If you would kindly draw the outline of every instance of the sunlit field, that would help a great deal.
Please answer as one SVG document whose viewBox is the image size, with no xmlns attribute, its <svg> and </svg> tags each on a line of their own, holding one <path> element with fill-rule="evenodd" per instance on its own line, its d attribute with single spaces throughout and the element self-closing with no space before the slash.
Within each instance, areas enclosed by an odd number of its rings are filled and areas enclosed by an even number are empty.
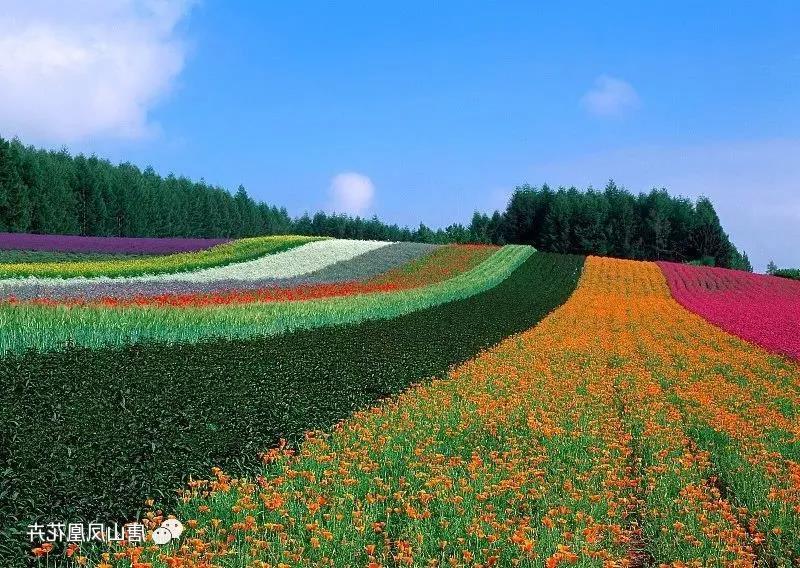
<svg viewBox="0 0 800 568">
<path fill-rule="evenodd" d="M 73 256 L 11 261 L 2 265 L 3 407 L 12 430 L 7 488 L 18 496 L 9 504 L 8 548 L 40 564 L 136 567 L 293 566 L 792 566 L 800 554 L 799 375 L 794 344 L 800 294 L 792 281 L 714 268 L 545 253 L 523 246 L 438 245 L 289 237 L 214 242 L 199 250 L 120 257 L 109 251 L 60 252 Z M 50 519 L 97 520 L 123 527 L 120 539 L 25 542 L 33 521 L 46 528 Z M 18 397 L 34 380 L 43 396 Z M 167 531 L 171 518 L 183 527 Z"/>
</svg>

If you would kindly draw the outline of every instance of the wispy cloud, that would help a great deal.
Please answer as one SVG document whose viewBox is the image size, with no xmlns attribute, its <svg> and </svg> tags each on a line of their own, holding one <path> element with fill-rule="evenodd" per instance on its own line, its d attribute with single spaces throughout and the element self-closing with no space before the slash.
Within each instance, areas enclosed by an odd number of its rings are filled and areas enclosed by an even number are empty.
<svg viewBox="0 0 800 568">
<path fill-rule="evenodd" d="M 581 104 L 586 111 L 595 116 L 602 117 L 618 117 L 629 111 L 636 109 L 640 106 L 640 99 L 636 91 L 631 84 L 621 79 L 606 75 L 602 75 L 596 79 L 594 86 L 581 98 Z"/>
<path fill-rule="evenodd" d="M 376 188 L 368 176 L 355 172 L 345 172 L 337 175 L 332 179 L 330 187 L 331 209 L 336 212 L 342 212 L 357 215 L 362 214 L 369 210 L 373 203 Z"/>
<path fill-rule="evenodd" d="M 176 27 L 190 9 L 192 0 L 86 0 L 76 3 L 53 0 L 6 0 L 0 17 L 0 134 L 7 136 L 19 135 L 27 142 L 46 143 L 66 143 L 97 136 L 113 138 L 141 138 L 157 129 L 148 116 L 151 109 L 170 89 L 183 67 L 186 49 L 176 33 Z"/>
<path fill-rule="evenodd" d="M 529 180 L 541 183 L 603 187 L 609 178 L 635 192 L 648 190 L 654 187 L 665 187 L 672 193 L 694 198 L 704 194 L 713 200 L 724 226 L 737 246 L 747 251 L 756 269 L 763 270 L 771 257 L 781 266 L 800 266 L 800 179 L 800 139 L 767 139 L 748 141 L 722 141 L 712 144 L 677 146 L 640 146 L 606 151 L 557 162 L 537 164 L 530 169 Z"/>
</svg>

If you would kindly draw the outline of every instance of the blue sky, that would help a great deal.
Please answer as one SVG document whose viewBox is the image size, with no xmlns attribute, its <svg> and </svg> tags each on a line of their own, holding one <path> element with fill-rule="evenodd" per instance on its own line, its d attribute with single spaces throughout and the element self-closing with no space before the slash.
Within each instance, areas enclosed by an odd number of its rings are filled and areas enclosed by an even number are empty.
<svg viewBox="0 0 800 568">
<path fill-rule="evenodd" d="M 66 12 L 55 0 L 14 1 L 0 24 L 0 49 L 20 56 L 0 64 L 0 135 L 19 134 L 25 142 L 95 153 L 115 161 L 126 160 L 233 188 L 242 183 L 255 198 L 286 206 L 294 214 L 321 209 L 345 209 L 404 224 L 424 223 L 434 226 L 468 220 L 473 210 L 502 207 L 513 187 L 521 183 L 602 187 L 610 177 L 636 192 L 660 185 L 679 195 L 710 195 L 734 241 L 748 252 L 759 270 L 773 257 L 779 265 L 800 265 L 800 60 L 800 5 L 796 2 L 584 2 L 558 3 L 500 2 L 306 3 L 132 0 L 83 0 Z"/>
</svg>

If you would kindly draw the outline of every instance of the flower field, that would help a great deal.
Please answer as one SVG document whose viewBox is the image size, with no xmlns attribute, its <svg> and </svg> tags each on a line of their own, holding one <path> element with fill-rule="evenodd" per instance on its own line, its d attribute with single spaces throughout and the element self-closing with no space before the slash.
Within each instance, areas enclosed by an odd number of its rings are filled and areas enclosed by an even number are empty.
<svg viewBox="0 0 800 568">
<path fill-rule="evenodd" d="M 800 281 L 783 278 L 770 277 L 710 267 L 691 267 L 670 263 L 660 263 L 675 298 L 683 306 L 731 333 L 760 345 L 772 351 L 800 359 L 800 334 L 797 329 L 800 318 Z"/>
<path fill-rule="evenodd" d="M 431 285 L 387 294 L 380 292 L 297 302 L 277 302 L 195 308 L 187 307 L 130 306 L 111 310 L 104 306 L 76 306 L 6 303 L 0 310 L 0 325 L 5 329 L 0 341 L 0 353 L 58 349 L 67 346 L 96 347 L 154 341 L 174 343 L 191 343 L 210 338 L 234 339 L 272 335 L 294 330 L 353 323 L 367 319 L 388 319 L 414 311 L 469 297 L 494 287 L 517 269 L 534 252 L 529 246 L 509 245 L 497 251 L 472 269 Z"/>
<path fill-rule="evenodd" d="M 0 284 L 4 293 L 11 294 L 16 287 L 34 285 L 63 284 L 60 280 L 64 279 L 132 277 L 149 278 L 167 277 L 166 274 L 200 270 L 205 277 L 207 269 L 254 261 L 271 254 L 291 249 L 318 239 L 310 237 L 254 237 L 220 244 L 203 250 L 137 258 L 94 262 L 90 261 L 9 264 L 0 264 Z"/>
<path fill-rule="evenodd" d="M 438 248 L 412 243 L 398 243 L 374 249 L 374 253 L 364 253 L 350 260 L 337 262 L 307 275 L 292 278 L 242 281 L 238 280 L 217 281 L 210 289 L 217 292 L 185 292 L 186 287 L 168 286 L 169 291 L 154 295 L 144 295 L 140 287 L 136 287 L 137 293 L 131 296 L 131 288 L 118 283 L 108 284 L 105 289 L 106 296 L 98 296 L 98 286 L 81 290 L 80 296 L 60 298 L 58 293 L 42 297 L 40 290 L 31 302 L 40 305 L 92 305 L 108 307 L 141 306 L 207 306 L 263 302 L 302 300 L 362 294 L 373 292 L 389 292 L 434 284 L 475 267 L 497 251 L 496 247 L 484 246 L 450 246 Z M 60 292 L 69 292 L 71 288 L 63 287 Z M 392 270 L 378 270 L 403 265 Z M 197 289 L 204 290 L 203 284 L 199 284 Z"/>
<path fill-rule="evenodd" d="M 141 274 L 105 278 L 97 290 L 63 280 L 62 290 L 6 299 L 0 306 L 0 369 L 3 442 L 0 504 L 6 523 L 0 555 L 28 555 L 41 563 L 133 568 L 228 567 L 564 566 L 740 566 L 791 567 L 800 565 L 800 372 L 792 346 L 800 330 L 795 311 L 800 294 L 793 281 L 700 267 L 542 253 L 528 247 L 436 246 L 327 239 L 176 274 L 152 289 L 130 287 Z M 25 551 L 19 546 L 21 527 L 35 519 L 141 519 L 154 530 L 167 514 L 177 516 L 186 528 L 179 542 L 160 546 L 136 543 L 83 546 Z M 236 276 L 204 281 L 204 273 L 228 268 Z M 148 497 L 159 506 L 141 512 Z"/>
<path fill-rule="evenodd" d="M 58 514 L 71 518 L 95 518 L 99 515 L 128 516 L 149 496 L 166 499 L 187 475 L 201 476 L 216 464 L 247 472 L 247 464 L 257 465 L 255 457 L 280 439 L 299 440 L 307 429 L 328 427 L 352 412 L 425 378 L 438 375 L 511 334 L 528 328 L 569 296 L 580 274 L 581 257 L 535 254 L 528 247 L 471 248 L 478 256 L 433 250 L 435 270 L 430 270 L 433 284 L 388 294 L 343 297 L 340 301 L 359 301 L 358 309 L 379 310 L 373 315 L 363 313 L 348 326 L 326 325 L 289 333 L 257 334 L 257 328 L 241 339 L 207 339 L 197 342 L 137 342 L 127 346 L 82 348 L 73 345 L 41 345 L 35 350 L 6 355 L 0 375 L 9 388 L 0 397 L 5 419 L 17 425 L 10 440 L 4 491 L 18 494 L 5 518 L 20 519 Z M 449 272 L 460 271 L 450 279 L 440 280 L 444 258 L 460 259 Z M 224 315 L 223 309 L 197 309 L 198 316 Z M 76 308 L 56 307 L 66 318 Z M 51 441 L 44 455 L 40 444 L 43 438 Z M 285 306 L 308 306 L 308 302 L 289 302 Z M 417 263 L 414 270 L 425 270 L 429 263 Z M 48 396 L 34 396 L 31 385 Z M 417 285 L 421 282 L 413 277 L 406 284 Z M 397 315 L 384 317 L 389 309 Z"/>
<path fill-rule="evenodd" d="M 304 284 L 327 284 L 359 281 L 376 277 L 397 266 L 405 264 L 424 256 L 435 250 L 436 246 L 414 243 L 390 243 L 346 260 L 340 260 L 313 272 L 289 278 L 272 278 L 239 280 L 223 279 L 200 281 L 193 281 L 189 278 L 172 279 L 166 283 L 144 279 L 118 278 L 80 278 L 54 281 L 48 285 L 41 284 L 25 285 L 24 279 L 7 281 L 5 300 L 22 301 L 41 299 L 58 301 L 139 298 L 150 298 L 160 296 L 192 295 L 273 289 L 295 287 Z"/>
<path fill-rule="evenodd" d="M 85 253 L 140 254 L 164 254 L 197 251 L 209 248 L 229 241 L 231 239 L 177 238 L 98 237 L 93 237 L 66 235 L 43 235 L 12 233 L 0 233 L 0 250 Z"/>
<path fill-rule="evenodd" d="M 96 275 L 89 277 L 82 276 L 67 278 L 44 278 L 32 276 L 0 280 L 0 292 L 7 297 L 34 294 L 41 296 L 53 290 L 83 297 L 102 284 L 114 291 L 117 286 L 150 285 L 150 293 L 165 293 L 173 282 L 184 282 L 198 284 L 237 281 L 254 281 L 287 279 L 312 273 L 335 263 L 349 260 L 363 254 L 389 245 L 390 243 L 375 241 L 350 241 L 331 239 L 311 241 L 294 238 L 277 239 L 241 240 L 199 253 L 152 258 L 94 263 L 87 262 L 19 265 L 7 265 L 9 271 L 41 272 L 48 269 L 63 274 L 70 270 L 110 272 L 115 276 Z M 122 274 L 135 270 L 151 272 L 127 277 Z M 244 255 L 257 257 L 247 261 Z"/>
</svg>

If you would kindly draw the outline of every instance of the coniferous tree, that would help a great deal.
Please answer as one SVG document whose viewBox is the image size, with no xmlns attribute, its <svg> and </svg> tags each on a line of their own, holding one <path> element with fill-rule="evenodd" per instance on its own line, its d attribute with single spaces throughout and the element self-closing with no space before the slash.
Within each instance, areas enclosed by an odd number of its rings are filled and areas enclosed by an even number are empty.
<svg viewBox="0 0 800 568">
<path fill-rule="evenodd" d="M 778 270 L 778 268 L 774 261 L 771 258 L 767 265 L 766 272 L 766 273 L 770 275 L 774 275 Z"/>
<path fill-rule="evenodd" d="M 572 229 L 571 220 L 573 215 L 572 210 L 572 204 L 569 195 L 563 192 L 560 192 L 555 195 L 547 212 L 544 217 L 542 236 L 539 240 L 539 246 L 544 250 L 555 252 L 567 253 L 572 251 Z"/>
<path fill-rule="evenodd" d="M 595 192 L 591 187 L 585 194 L 580 195 L 576 188 L 570 188 L 569 193 L 570 199 L 574 204 L 575 220 L 573 224 L 573 230 L 574 238 L 573 251 L 583 253 L 590 252 L 595 254 L 608 255 L 608 242 L 606 236 L 606 227 L 608 216 L 608 203 L 603 194 Z"/>
<path fill-rule="evenodd" d="M 709 199 L 702 197 L 697 201 L 695 208 L 695 216 L 690 235 L 690 242 L 693 247 L 696 258 L 713 258 L 716 266 L 728 267 L 730 263 L 730 246 L 727 236 L 724 232 L 716 212 Z"/>
<path fill-rule="evenodd" d="M 665 191 L 652 190 L 644 199 L 643 203 L 645 219 L 644 220 L 645 242 L 648 243 L 647 258 L 656 259 L 674 259 L 677 253 L 671 247 L 670 237 L 672 229 L 670 221 L 671 205 L 670 198 Z"/>
<path fill-rule="evenodd" d="M 749 272 L 753 272 L 753 269 L 746 251 L 739 252 L 735 247 L 731 246 L 731 253 L 730 257 L 729 268 Z"/>
<path fill-rule="evenodd" d="M 617 187 L 613 180 L 610 180 L 604 191 L 604 196 L 608 206 L 608 217 L 606 227 L 606 231 L 608 242 L 609 254 L 624 258 L 639 258 L 641 254 L 637 246 L 637 234 L 638 230 L 635 207 L 630 195 Z"/>
<path fill-rule="evenodd" d="M 0 230 L 16 232 L 24 232 L 30 229 L 32 218 L 32 201 L 29 189 L 24 183 L 20 171 L 21 162 L 13 145 L 0 139 Z"/>
<path fill-rule="evenodd" d="M 10 194 L 8 196 L 10 209 L 13 213 L 9 223 L 11 231 L 18 232 L 27 232 L 31 230 L 33 221 L 35 201 L 34 191 L 30 181 L 34 179 L 32 163 L 26 158 L 23 147 L 13 140 L 9 148 L 9 157 L 15 165 L 17 172 L 18 182 L 12 185 Z"/>
</svg>

